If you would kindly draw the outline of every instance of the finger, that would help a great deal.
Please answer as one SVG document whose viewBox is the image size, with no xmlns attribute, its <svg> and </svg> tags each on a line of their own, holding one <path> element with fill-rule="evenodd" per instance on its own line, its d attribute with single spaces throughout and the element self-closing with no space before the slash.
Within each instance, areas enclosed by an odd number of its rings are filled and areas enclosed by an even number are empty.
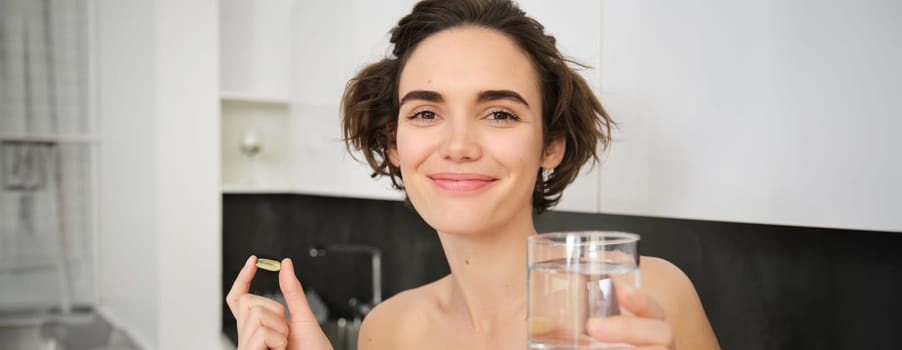
<svg viewBox="0 0 902 350">
<path fill-rule="evenodd" d="M 642 291 L 631 286 L 627 283 L 615 281 L 615 287 L 617 291 L 617 299 L 620 307 L 626 308 L 634 315 L 641 318 L 652 318 L 662 320 L 666 319 L 666 314 L 663 308 L 652 298 Z"/>
<path fill-rule="evenodd" d="M 282 260 L 281 265 L 281 270 L 279 274 L 279 284 L 288 308 L 291 323 L 296 323 L 301 322 L 318 324 L 310 309 L 302 287 L 295 274 L 292 260 L 287 258 Z"/>
<path fill-rule="evenodd" d="M 670 326 L 663 320 L 625 316 L 614 316 L 616 317 L 598 318 L 592 318 L 588 320 L 586 327 L 587 333 L 597 340 L 610 343 L 624 343 L 636 345 L 655 346 L 668 346 L 672 343 L 673 337 Z"/>
<path fill-rule="evenodd" d="M 253 334 L 251 334 L 250 339 L 246 345 L 251 349 L 261 349 L 265 350 L 272 349 L 284 349 L 287 347 L 288 341 L 287 337 L 270 329 L 260 327 L 254 330 Z"/>
<path fill-rule="evenodd" d="M 333 348 L 328 339 L 323 332 L 309 307 L 302 287 L 295 274 L 293 263 L 290 259 L 283 259 L 279 279 L 282 292 L 289 310 L 290 317 L 289 332 L 289 340 L 293 347 L 304 349 L 331 349 Z"/>
<path fill-rule="evenodd" d="M 237 318 L 237 312 L 238 298 L 248 293 L 251 283 L 256 272 L 256 256 L 251 255 L 247 260 L 236 278 L 229 292 L 226 297 L 227 304 L 235 317 Z"/>
<path fill-rule="evenodd" d="M 271 299 L 256 295 L 250 294 L 244 294 L 238 298 L 238 301 L 236 305 L 236 309 L 239 313 L 239 318 L 245 313 L 249 311 L 252 308 L 257 307 L 261 307 L 281 316 L 283 319 L 285 316 L 285 312 L 282 304 Z"/>
<path fill-rule="evenodd" d="M 289 331 L 287 323 L 284 317 L 270 311 L 270 310 L 260 307 L 251 308 L 242 322 L 240 333 L 245 333 L 255 328 L 261 327 L 270 329 L 287 337 Z"/>
</svg>

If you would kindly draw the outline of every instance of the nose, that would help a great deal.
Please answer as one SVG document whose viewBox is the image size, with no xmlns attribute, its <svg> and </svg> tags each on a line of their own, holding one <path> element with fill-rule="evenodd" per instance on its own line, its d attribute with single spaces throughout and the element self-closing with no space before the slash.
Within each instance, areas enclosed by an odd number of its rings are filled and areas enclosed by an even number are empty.
<svg viewBox="0 0 902 350">
<path fill-rule="evenodd" d="M 441 150 L 441 154 L 444 159 L 458 162 L 475 160 L 481 158 L 481 147 L 478 141 L 476 123 L 470 118 L 452 118 L 451 122 L 445 124 L 445 129 L 442 136 L 443 137 Z"/>
</svg>

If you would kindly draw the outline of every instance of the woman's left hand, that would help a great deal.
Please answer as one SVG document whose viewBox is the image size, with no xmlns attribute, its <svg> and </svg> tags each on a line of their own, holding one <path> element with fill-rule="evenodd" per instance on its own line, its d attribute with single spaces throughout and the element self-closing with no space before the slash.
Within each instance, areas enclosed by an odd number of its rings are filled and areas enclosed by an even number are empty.
<svg viewBox="0 0 902 350">
<path fill-rule="evenodd" d="M 586 328 L 587 333 L 595 339 L 601 342 L 619 344 L 629 344 L 637 346 L 633 349 L 650 350 L 674 350 L 675 346 L 672 328 L 666 320 L 666 316 L 662 307 L 653 299 L 643 292 L 625 284 L 616 284 L 617 298 L 621 310 L 627 310 L 633 315 L 621 315 L 602 318 L 591 318 L 587 321 Z"/>
</svg>

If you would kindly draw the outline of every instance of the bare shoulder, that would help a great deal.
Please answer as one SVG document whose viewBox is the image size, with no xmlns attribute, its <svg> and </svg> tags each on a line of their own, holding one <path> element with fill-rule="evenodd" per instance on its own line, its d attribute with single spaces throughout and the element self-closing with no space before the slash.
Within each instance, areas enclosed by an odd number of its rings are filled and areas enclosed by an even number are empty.
<svg viewBox="0 0 902 350">
<path fill-rule="evenodd" d="M 642 289 L 654 297 L 660 294 L 662 301 L 669 299 L 679 299 L 689 297 L 693 294 L 697 295 L 693 284 L 686 274 L 678 267 L 669 261 L 655 257 L 642 256 L 640 259 L 640 272 L 642 280 Z"/>
<path fill-rule="evenodd" d="M 664 309 L 667 319 L 674 331 L 674 337 L 676 341 L 676 349 L 720 349 L 717 341 L 698 294 L 691 280 L 679 267 L 668 261 L 660 258 L 642 256 L 640 260 L 641 289 Z"/>
<path fill-rule="evenodd" d="M 358 348 L 362 350 L 403 349 L 409 348 L 420 335 L 426 332 L 434 308 L 437 284 L 440 280 L 426 285 L 401 292 L 382 302 L 367 314 L 361 326 L 358 337 Z"/>
</svg>

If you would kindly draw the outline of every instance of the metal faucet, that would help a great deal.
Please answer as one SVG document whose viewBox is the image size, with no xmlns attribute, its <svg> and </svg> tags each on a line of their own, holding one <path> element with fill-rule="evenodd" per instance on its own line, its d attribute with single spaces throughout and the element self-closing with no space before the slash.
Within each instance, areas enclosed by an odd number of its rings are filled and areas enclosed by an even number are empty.
<svg viewBox="0 0 902 350">
<path fill-rule="evenodd" d="M 372 299 L 371 303 L 359 303 L 354 297 L 349 301 L 349 305 L 355 309 L 359 315 L 357 317 L 365 316 L 370 310 L 382 301 L 381 292 L 381 250 L 375 247 L 365 245 L 347 244 L 337 244 L 324 247 L 320 246 L 316 246 L 309 249 L 309 255 L 312 257 L 319 257 L 324 256 L 328 253 L 366 253 L 371 255 L 372 279 Z"/>
</svg>

